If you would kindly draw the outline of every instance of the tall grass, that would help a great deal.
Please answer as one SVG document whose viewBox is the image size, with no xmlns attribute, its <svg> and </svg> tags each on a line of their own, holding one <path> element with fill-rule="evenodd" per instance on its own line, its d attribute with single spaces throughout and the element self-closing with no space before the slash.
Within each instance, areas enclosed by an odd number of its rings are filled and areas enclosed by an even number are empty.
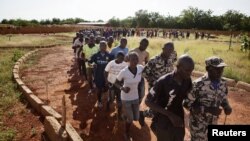
<svg viewBox="0 0 250 141">
<path fill-rule="evenodd" d="M 14 139 L 16 133 L 15 130 L 4 126 L 3 121 L 3 116 L 6 116 L 6 111 L 11 107 L 18 101 L 20 94 L 21 93 L 16 90 L 17 86 L 12 80 L 12 69 L 14 64 L 17 59 L 23 55 L 26 51 L 27 50 L 13 49 L 9 49 L 7 50 L 0 50 L 0 124 L 0 141 L 9 141 Z"/>
<path fill-rule="evenodd" d="M 19 46 L 17 47 L 26 46 L 38 46 L 56 44 L 60 44 L 67 43 L 70 41 L 72 41 L 73 35 L 64 33 L 66 34 L 60 33 L 62 34 L 51 34 L 47 35 L 33 34 L 15 34 L 11 35 L 10 40 L 9 39 L 9 35 L 0 35 L 0 46 Z"/>
<path fill-rule="evenodd" d="M 160 53 L 164 44 L 170 41 L 174 42 L 175 48 L 177 52 L 178 56 L 179 56 L 186 53 L 188 54 L 194 59 L 195 63 L 195 70 L 205 72 L 205 59 L 211 56 L 218 56 L 222 58 L 229 66 L 225 68 L 224 72 L 224 76 L 230 78 L 243 81 L 250 83 L 250 61 L 247 56 L 248 55 L 240 51 L 240 43 L 233 43 L 232 45 L 232 49 L 228 50 L 229 43 L 223 41 L 227 39 L 226 38 L 226 37 L 222 37 L 224 40 L 220 42 L 207 40 L 206 39 L 202 40 L 198 39 L 199 40 L 189 39 L 173 40 L 166 38 L 167 39 L 159 38 L 149 38 L 149 46 L 147 50 L 150 54 L 150 58 Z M 135 38 L 128 38 L 128 46 L 130 49 L 138 47 L 141 38 L 137 37 Z"/>
</svg>

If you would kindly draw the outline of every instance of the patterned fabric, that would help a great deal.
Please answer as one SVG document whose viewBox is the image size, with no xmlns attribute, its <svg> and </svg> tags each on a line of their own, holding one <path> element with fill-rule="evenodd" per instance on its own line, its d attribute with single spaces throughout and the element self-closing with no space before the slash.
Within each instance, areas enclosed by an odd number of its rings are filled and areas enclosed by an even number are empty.
<svg viewBox="0 0 250 141">
<path fill-rule="evenodd" d="M 160 56 L 162 55 L 155 56 L 154 58 L 150 59 L 148 63 L 146 65 L 143 71 L 142 76 L 147 79 L 147 80 L 149 84 L 149 89 L 152 88 L 157 80 L 158 79 L 162 76 L 168 73 L 173 71 L 174 69 L 174 62 L 177 61 L 177 53 L 174 51 L 170 56 L 167 62 Z"/>
<path fill-rule="evenodd" d="M 186 108 L 190 110 L 190 126 L 191 140 L 194 141 L 207 141 L 207 126 L 213 124 L 217 124 L 218 118 L 219 115 L 221 110 L 218 108 L 221 106 L 224 108 L 230 106 L 228 101 L 227 98 L 228 89 L 227 88 L 226 81 L 222 79 L 219 81 L 215 83 L 211 82 L 207 75 L 204 76 L 198 79 L 193 82 L 193 90 L 189 93 L 187 98 L 185 99 L 183 104 Z M 199 112 L 197 112 L 197 109 L 199 109 Z"/>
</svg>

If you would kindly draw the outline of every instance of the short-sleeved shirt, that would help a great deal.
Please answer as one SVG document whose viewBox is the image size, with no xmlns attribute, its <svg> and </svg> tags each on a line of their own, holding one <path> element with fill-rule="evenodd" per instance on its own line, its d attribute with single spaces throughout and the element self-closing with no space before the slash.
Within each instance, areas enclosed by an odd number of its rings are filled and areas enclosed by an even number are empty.
<svg viewBox="0 0 250 141">
<path fill-rule="evenodd" d="M 119 64 L 115 62 L 117 61 L 113 60 L 111 61 L 107 64 L 107 65 L 105 69 L 106 72 L 108 72 L 108 81 L 113 84 L 115 83 L 117 75 L 118 75 L 121 70 L 128 66 L 129 65 L 125 62 L 119 63 Z"/>
<path fill-rule="evenodd" d="M 145 60 L 148 60 L 149 56 L 149 54 L 146 50 L 142 51 L 138 48 L 136 48 L 130 51 L 131 52 L 136 52 L 138 54 L 139 60 L 138 64 L 145 65 Z"/>
<path fill-rule="evenodd" d="M 155 56 L 154 58 L 150 59 L 148 63 L 146 65 L 143 71 L 142 76 L 147 79 L 147 80 L 149 84 L 149 88 L 153 87 L 154 83 L 162 76 L 173 71 L 174 69 L 174 62 L 178 61 L 177 60 L 177 53 L 174 51 L 170 56 L 166 62 L 164 59 L 160 56 L 162 55 Z"/>
<path fill-rule="evenodd" d="M 86 59 L 90 60 L 91 56 L 98 52 L 99 51 L 99 47 L 97 46 L 96 45 L 91 48 L 87 45 L 89 44 L 87 44 L 83 46 L 83 52 L 85 55 L 85 59 Z"/>
<path fill-rule="evenodd" d="M 128 49 L 127 47 L 123 48 L 120 47 L 120 46 L 116 46 L 118 47 L 113 48 L 110 53 L 115 59 L 116 57 L 119 52 L 123 52 L 125 56 L 127 55 L 129 50 Z"/>
<path fill-rule="evenodd" d="M 91 63 L 95 63 L 96 65 L 96 67 L 94 69 L 94 81 L 105 81 L 104 75 L 104 71 L 106 66 L 112 58 L 110 54 L 108 52 L 102 53 L 99 51 L 99 52 L 95 54 L 92 56 L 90 61 L 88 62 Z"/>
<path fill-rule="evenodd" d="M 191 78 L 185 80 L 180 84 L 177 83 L 174 79 L 175 72 L 174 71 L 172 72 L 167 74 L 158 79 L 153 88 L 152 87 L 148 95 L 151 95 L 151 99 L 147 99 L 155 103 L 161 107 L 167 110 L 168 110 L 178 116 L 182 119 L 184 119 L 184 112 L 182 104 L 184 98 L 186 98 L 188 93 L 191 91 L 192 87 L 192 83 Z M 153 121 L 158 122 L 157 126 L 158 125 L 162 127 L 159 128 L 167 128 L 168 126 L 172 126 L 172 124 L 168 118 L 168 117 L 159 113 L 155 113 L 155 115 Z"/>
<path fill-rule="evenodd" d="M 80 41 L 79 38 L 78 38 L 75 40 L 73 45 L 74 47 L 77 47 L 76 49 L 76 53 L 75 56 L 76 58 L 80 58 L 80 56 L 78 56 L 78 52 L 79 52 L 81 46 L 82 47 L 83 46 L 83 42 Z M 78 46 L 78 47 L 77 46 Z"/>
<path fill-rule="evenodd" d="M 143 68 L 143 66 L 141 65 L 137 65 L 137 72 L 135 76 L 129 69 L 128 66 L 121 70 L 117 77 L 117 80 L 121 81 L 123 80 L 124 84 L 123 82 L 123 87 L 129 87 L 130 89 L 131 90 L 127 93 L 126 93 L 123 91 L 121 91 L 121 100 L 126 100 L 130 101 L 131 100 L 135 100 L 139 98 L 138 93 L 138 85 L 141 80 L 141 75 Z"/>
</svg>

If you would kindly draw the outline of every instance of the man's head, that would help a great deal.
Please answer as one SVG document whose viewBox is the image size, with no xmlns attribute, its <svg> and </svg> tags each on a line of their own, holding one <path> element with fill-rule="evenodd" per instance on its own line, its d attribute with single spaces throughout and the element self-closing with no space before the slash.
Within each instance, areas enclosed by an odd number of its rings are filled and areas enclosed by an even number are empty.
<svg viewBox="0 0 250 141">
<path fill-rule="evenodd" d="M 124 61 L 125 57 L 124 53 L 121 51 L 117 53 L 116 59 L 117 63 L 120 63 Z"/>
<path fill-rule="evenodd" d="M 100 35 L 99 37 L 98 35 L 95 40 L 95 43 L 98 44 L 100 43 L 101 39 Z"/>
<path fill-rule="evenodd" d="M 174 44 L 171 42 L 169 42 L 165 44 L 164 45 L 162 49 L 162 52 L 164 56 L 169 57 L 174 50 Z"/>
<path fill-rule="evenodd" d="M 121 38 L 120 43 L 120 47 L 125 48 L 127 44 L 127 39 L 125 38 Z"/>
<path fill-rule="evenodd" d="M 142 51 L 146 50 L 149 44 L 149 43 L 148 39 L 144 38 L 140 41 L 140 44 L 139 49 Z"/>
<path fill-rule="evenodd" d="M 95 38 L 92 34 L 89 38 L 89 44 L 95 44 Z"/>
<path fill-rule="evenodd" d="M 108 39 L 108 43 L 112 44 L 114 41 L 113 36 L 109 36 Z"/>
<path fill-rule="evenodd" d="M 227 66 L 221 58 L 215 56 L 211 56 L 213 57 L 210 57 L 205 60 L 206 68 L 206 69 L 208 73 L 208 77 L 212 80 L 220 80 L 220 79 L 222 76 L 224 69 L 225 66 Z"/>
<path fill-rule="evenodd" d="M 107 45 L 105 41 L 101 41 L 99 47 L 100 45 L 100 51 L 102 52 L 106 52 Z"/>
<path fill-rule="evenodd" d="M 177 65 L 177 73 L 181 78 L 182 79 L 189 79 L 194 68 L 194 62 L 192 58 L 186 54 L 183 55 L 182 55 L 178 58 Z"/>
</svg>

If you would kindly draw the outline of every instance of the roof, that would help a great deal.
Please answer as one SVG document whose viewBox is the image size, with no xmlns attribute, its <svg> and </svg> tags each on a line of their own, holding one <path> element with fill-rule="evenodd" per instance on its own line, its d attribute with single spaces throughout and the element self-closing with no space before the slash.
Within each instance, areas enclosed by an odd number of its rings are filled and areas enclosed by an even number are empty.
<svg viewBox="0 0 250 141">
<path fill-rule="evenodd" d="M 107 25 L 109 23 L 107 22 L 81 22 L 77 24 L 81 25 Z"/>
</svg>

